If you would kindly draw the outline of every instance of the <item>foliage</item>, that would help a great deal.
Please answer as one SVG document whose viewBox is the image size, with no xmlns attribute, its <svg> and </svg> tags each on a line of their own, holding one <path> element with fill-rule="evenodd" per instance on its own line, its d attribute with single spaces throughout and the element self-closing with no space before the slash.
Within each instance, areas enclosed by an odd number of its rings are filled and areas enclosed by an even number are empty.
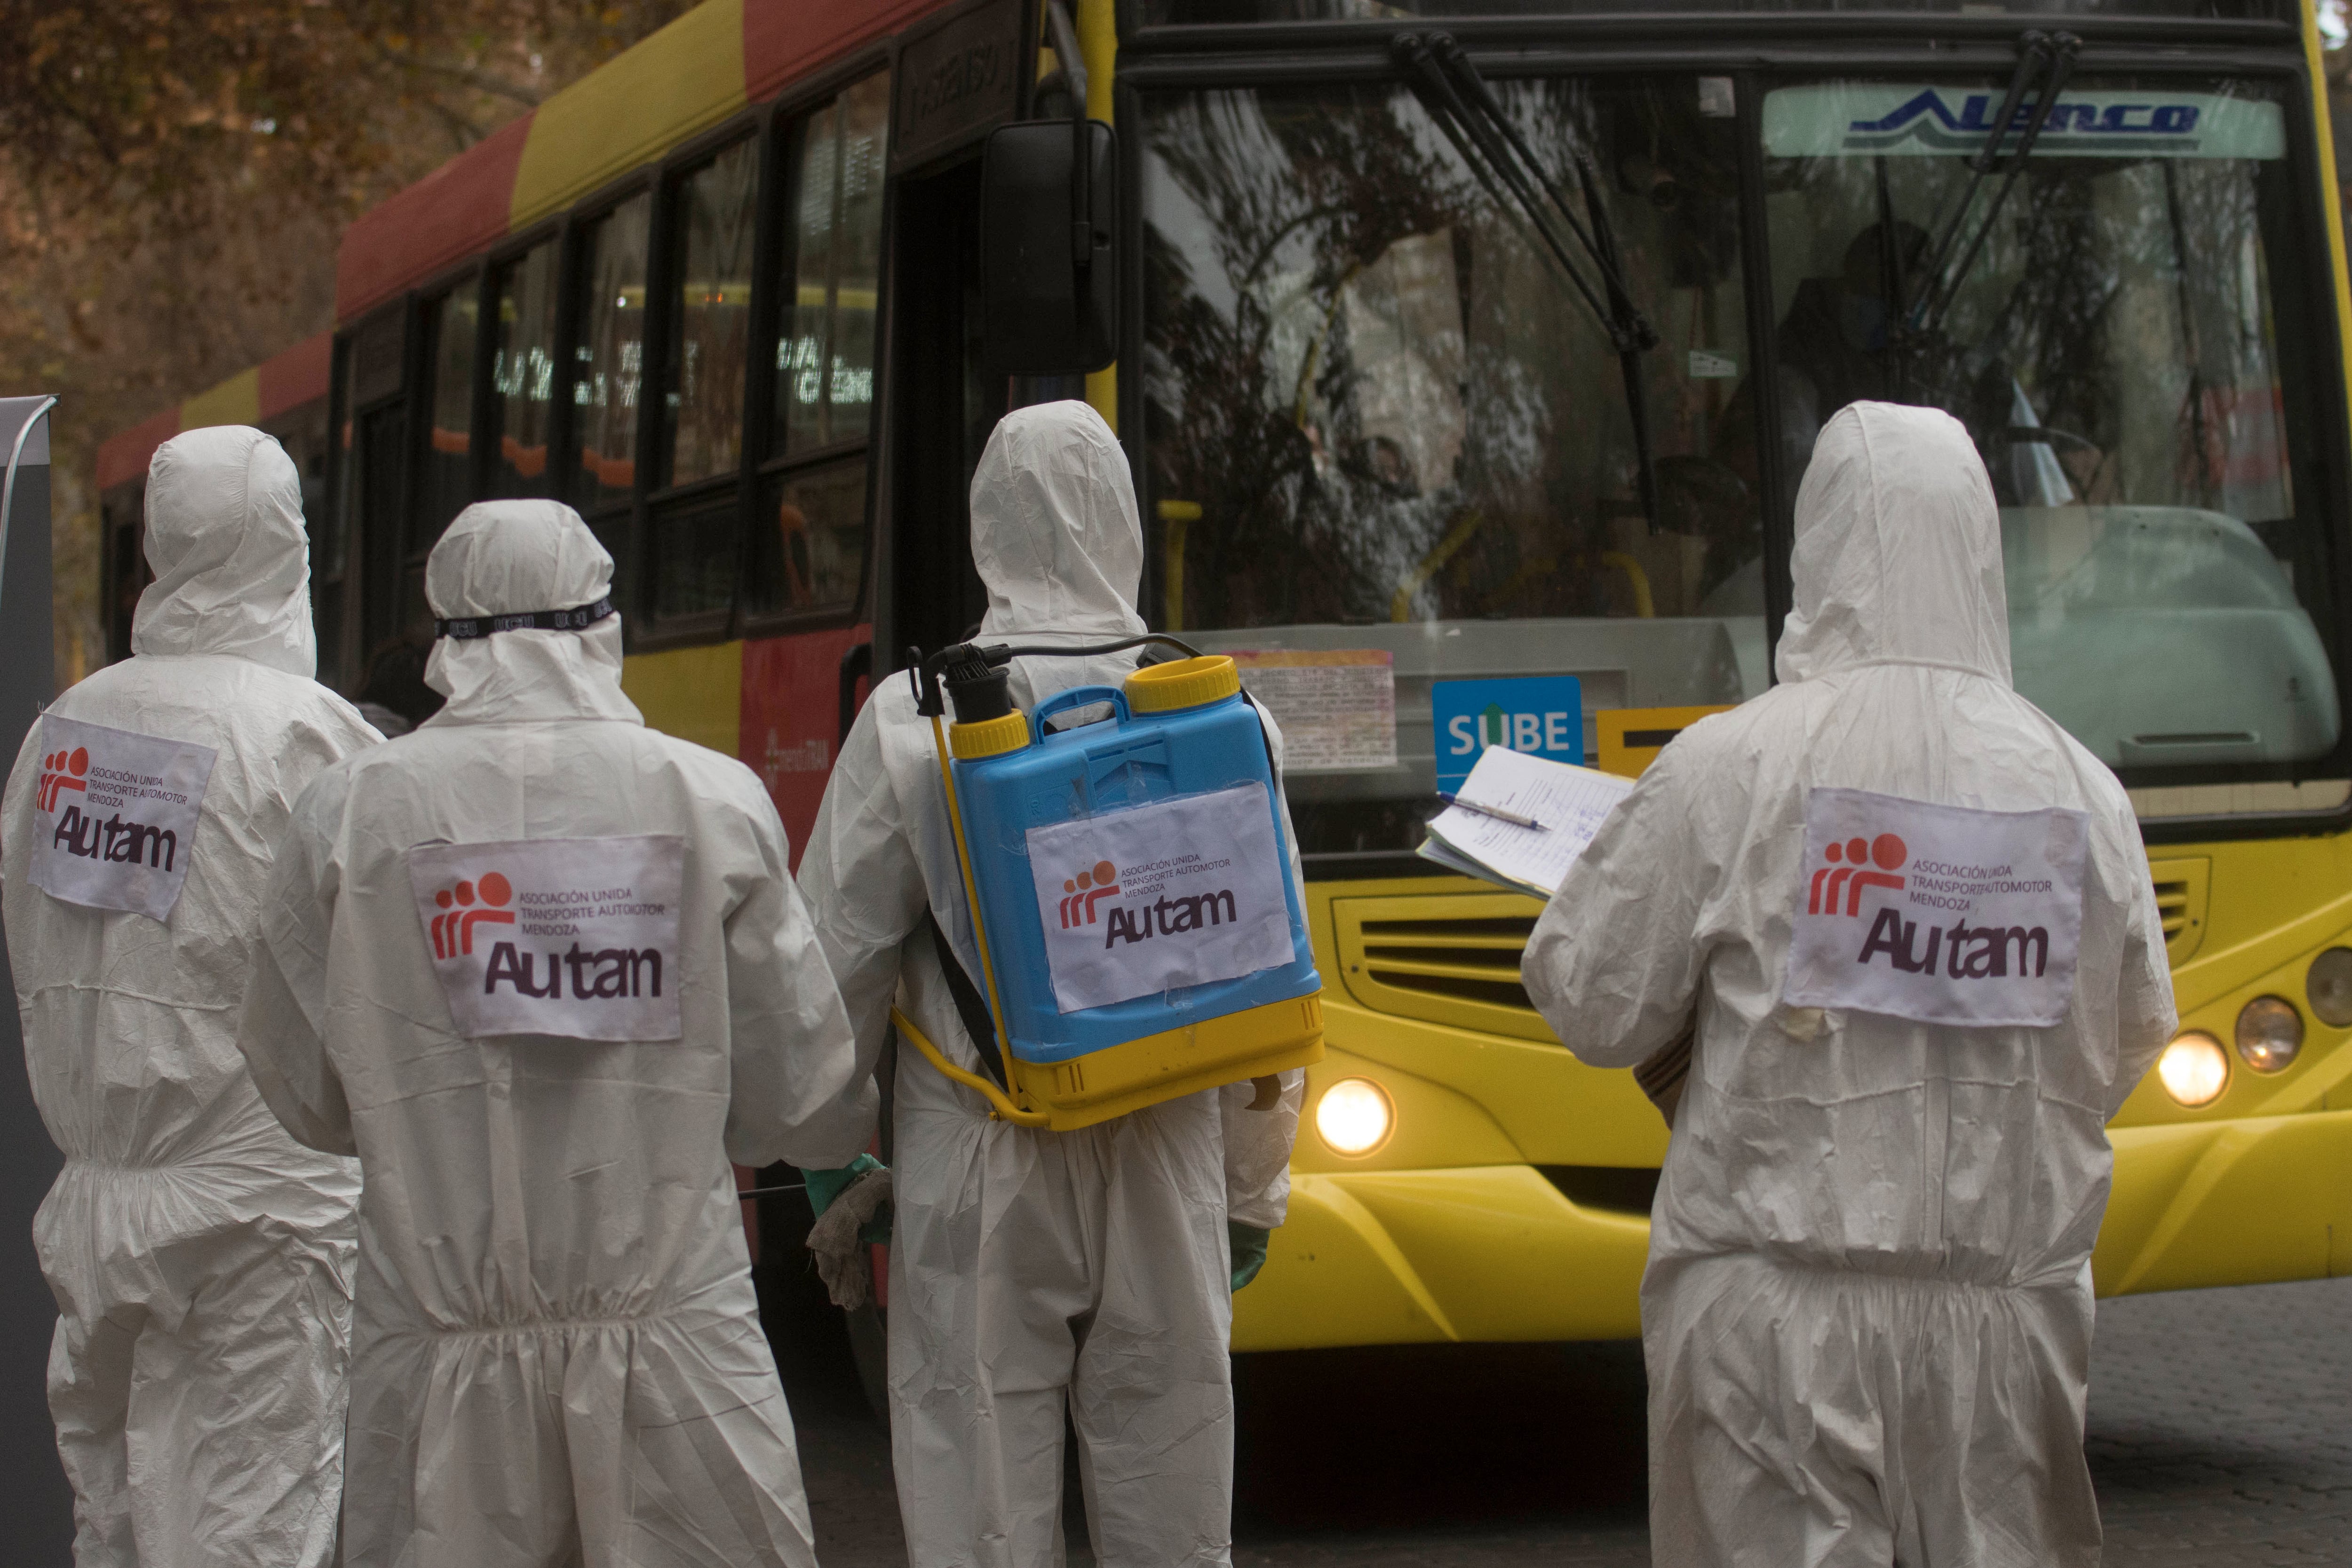
<svg viewBox="0 0 2352 1568">
<path fill-rule="evenodd" d="M 106 437 L 330 325 L 336 243 L 347 221 L 687 9 L 689 0 L 626 0 L 569 6 L 539 0 L 0 0 L 0 395 L 43 390 L 61 396 L 53 428 L 58 683 L 69 683 L 98 661 L 96 446 Z"/>
</svg>

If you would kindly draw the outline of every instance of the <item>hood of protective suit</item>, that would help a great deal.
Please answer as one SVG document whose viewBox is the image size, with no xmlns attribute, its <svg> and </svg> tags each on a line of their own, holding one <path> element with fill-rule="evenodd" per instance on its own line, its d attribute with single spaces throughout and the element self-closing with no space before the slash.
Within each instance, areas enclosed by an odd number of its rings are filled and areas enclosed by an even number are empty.
<svg viewBox="0 0 2352 1568">
<path fill-rule="evenodd" d="M 159 447 L 151 462 L 145 499 L 145 553 L 156 579 L 142 592 L 132 620 L 132 649 L 138 655 L 233 655 L 305 679 L 315 676 L 316 648 L 309 593 L 307 538 L 298 468 L 273 437 L 248 426 L 205 427 L 181 435 Z"/>
<path fill-rule="evenodd" d="M 971 552 L 990 598 L 982 636 L 1072 631 L 1102 640 L 1140 634 L 1146 629 L 1134 606 L 1142 565 L 1142 531 L 1127 459 L 1108 425 L 1087 403 L 1063 401 L 1014 410 L 996 425 L 975 472 L 970 493 Z"/>
<path fill-rule="evenodd" d="M 1976 447 L 1959 421 L 1937 409 L 1860 401 L 1840 411 L 1821 431 L 1797 499 L 1792 563 L 1795 602 L 1778 647 L 1777 671 L 1781 682 L 1800 681 L 1866 664 L 1914 664 L 1956 668 L 2010 685 L 2011 668 L 2000 521 L 1994 494 Z"/>
<path fill-rule="evenodd" d="M 572 508 L 549 500 L 478 502 L 459 513 L 427 558 L 425 590 L 434 616 L 445 619 L 572 609 L 594 604 L 610 591 L 614 563 Z M 516 629 L 464 640 L 438 638 L 428 659 L 425 679 L 448 700 L 425 725 L 598 718 L 642 724 L 642 715 L 621 689 L 623 643 L 620 616 L 614 613 L 583 630 Z"/>
</svg>

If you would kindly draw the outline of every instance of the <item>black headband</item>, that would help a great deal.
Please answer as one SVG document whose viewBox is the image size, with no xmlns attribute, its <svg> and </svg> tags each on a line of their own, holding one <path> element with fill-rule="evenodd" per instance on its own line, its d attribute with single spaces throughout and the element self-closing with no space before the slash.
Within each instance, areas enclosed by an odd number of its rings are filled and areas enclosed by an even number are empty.
<svg viewBox="0 0 2352 1568">
<path fill-rule="evenodd" d="M 609 594 L 593 604 L 571 609 L 515 613 L 460 618 L 436 619 L 434 623 L 436 637 L 457 640 L 478 639 L 496 633 L 521 629 L 583 630 L 616 612 Z"/>
</svg>

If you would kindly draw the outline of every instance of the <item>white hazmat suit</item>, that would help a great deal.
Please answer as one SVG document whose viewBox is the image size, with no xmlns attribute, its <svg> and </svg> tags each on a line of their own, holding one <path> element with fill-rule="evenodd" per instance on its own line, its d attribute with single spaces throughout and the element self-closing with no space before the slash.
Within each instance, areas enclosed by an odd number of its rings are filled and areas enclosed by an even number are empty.
<svg viewBox="0 0 2352 1568">
<path fill-rule="evenodd" d="M 145 552 L 156 575 L 134 612 L 133 658 L 97 672 L 62 695 L 26 737 L 5 802 L 5 925 L 34 1094 L 66 1165 L 37 1216 L 34 1242 L 60 1310 L 47 1377 L 61 1454 L 76 1493 L 78 1564 L 324 1564 L 335 1546 L 358 1177 L 354 1163 L 294 1143 L 263 1103 L 237 1048 L 238 1005 L 253 967 L 270 852 L 300 789 L 330 764 L 380 740 L 351 706 L 317 683 L 299 472 L 276 441 L 251 428 L 222 426 L 177 436 L 154 453 L 146 496 Z M 187 769 L 163 799 L 120 781 Z"/>
<path fill-rule="evenodd" d="M 343 1545 L 352 1568 L 809 1564 L 814 1560 L 792 1424 L 759 1319 L 729 1162 L 842 1163 L 859 1151 L 874 1112 L 852 1089 L 849 1030 L 787 867 L 786 837 L 758 778 L 738 762 L 647 729 L 622 690 L 619 617 L 588 609 L 585 625 L 443 636 L 427 673 L 449 701 L 417 731 L 322 775 L 298 803 L 263 916 L 268 952 L 247 1004 L 257 1080 L 289 1130 L 316 1147 L 356 1152 L 364 1173 Z M 425 589 L 448 634 L 484 631 L 482 617 L 600 605 L 612 562 L 571 509 L 546 500 L 470 506 L 431 552 Z M 486 980 L 447 980 L 488 950 Z M 599 952 L 596 933 L 617 930 L 628 944 Z"/>
<path fill-rule="evenodd" d="M 1059 1564 L 1065 1404 L 1075 1426 L 1095 1552 L 1105 1567 L 1228 1562 L 1233 1454 L 1228 1221 L 1271 1229 L 1283 1220 L 1304 1074 L 1287 1073 L 1276 1105 L 1252 1111 L 1249 1084 L 1194 1093 L 1070 1133 L 991 1121 L 988 1104 L 901 1044 L 895 1081 L 894 1228 L 888 1279 L 888 1376 L 894 1463 L 911 1561 L 929 1568 Z M 904 672 L 882 680 L 845 741 L 801 866 L 801 879 L 866 1058 L 878 1055 L 894 1000 L 951 1061 L 979 1072 L 979 1055 L 959 1016 L 923 918 L 927 906 L 975 980 L 981 973 L 928 721 Z M 1143 542 L 1125 457 L 1099 415 L 1081 402 L 1017 409 L 993 431 L 971 487 L 971 550 L 990 598 L 981 640 L 1084 644 L 1136 637 L 1146 629 L 1133 608 Z M 1079 658 L 1015 658 L 1011 695 L 1021 709 L 1083 683 L 1118 686 L 1137 666 L 1135 652 Z"/>
<path fill-rule="evenodd" d="M 1963 426 L 1939 411 L 1863 402 L 1840 412 L 1821 433 L 1797 504 L 1793 612 L 1780 640 L 1775 689 L 1687 730 L 1662 752 L 1562 882 L 1530 940 L 1522 973 L 1545 1018 L 1580 1060 L 1609 1067 L 1639 1063 L 1696 1021 L 1696 1042 L 1655 1202 L 1642 1311 L 1650 1382 L 1653 1550 L 1659 1563 L 1999 1568 L 2096 1563 L 2101 1531 L 2081 1443 L 2094 1308 L 2088 1258 L 2107 1198 L 2113 1158 L 2104 1127 L 2174 1029 L 2164 942 L 2133 812 L 2112 773 L 2011 687 L 2000 529 L 1990 482 Z M 1884 1012 L 1785 1005 L 1794 927 L 1809 928 L 1808 797 L 1829 789 L 1869 792 L 2003 830 L 1989 815 L 2065 807 L 2084 827 L 2079 946 L 2071 1000 L 2049 1027 L 1916 1023 Z M 1926 890 L 1976 871 L 1888 853 L 1872 893 L 1930 870 L 1953 874 L 1892 895 L 1935 923 Z"/>
</svg>

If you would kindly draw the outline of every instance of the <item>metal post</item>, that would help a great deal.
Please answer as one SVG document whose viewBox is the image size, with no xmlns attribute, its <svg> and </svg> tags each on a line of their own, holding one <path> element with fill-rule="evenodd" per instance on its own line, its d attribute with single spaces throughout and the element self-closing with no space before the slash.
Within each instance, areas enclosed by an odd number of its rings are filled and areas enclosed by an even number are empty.
<svg viewBox="0 0 2352 1568">
<path fill-rule="evenodd" d="M 31 1243 L 32 1220 L 62 1163 L 31 1099 L 13 984 L 0 946 L 0 982 L 6 985 L 6 1005 L 0 1007 L 0 1516 L 8 1521 L 7 1558 L 33 1568 L 63 1568 L 71 1561 L 72 1497 L 58 1458 L 46 1394 L 47 1350 L 57 1319 L 55 1301 L 40 1274 Z M 8 464 L 0 485 L 0 766 L 12 766 L 23 738 L 53 692 L 48 412 L 54 397 L 0 398 L 0 455 Z"/>
</svg>

